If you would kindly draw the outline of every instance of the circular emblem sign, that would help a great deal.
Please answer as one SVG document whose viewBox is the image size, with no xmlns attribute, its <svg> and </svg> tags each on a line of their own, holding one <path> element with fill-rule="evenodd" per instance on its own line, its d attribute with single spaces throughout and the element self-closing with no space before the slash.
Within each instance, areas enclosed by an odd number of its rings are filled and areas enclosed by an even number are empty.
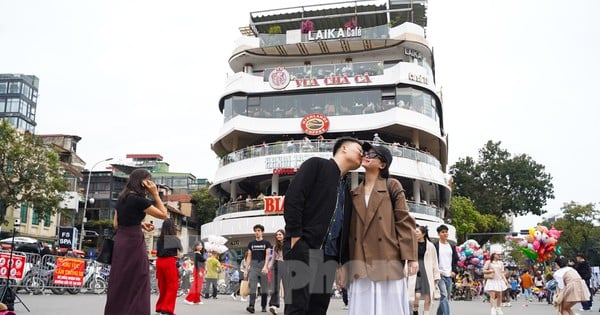
<svg viewBox="0 0 600 315">
<path fill-rule="evenodd" d="M 304 132 L 309 135 L 319 135 L 324 133 L 328 131 L 329 127 L 329 121 L 327 117 L 321 114 L 314 113 L 306 116 L 302 119 L 301 123 L 301 127 Z"/>
<path fill-rule="evenodd" d="M 278 90 L 285 89 L 288 85 L 290 81 L 290 75 L 288 71 L 281 67 L 278 67 L 269 74 L 268 80 L 271 87 Z"/>
</svg>

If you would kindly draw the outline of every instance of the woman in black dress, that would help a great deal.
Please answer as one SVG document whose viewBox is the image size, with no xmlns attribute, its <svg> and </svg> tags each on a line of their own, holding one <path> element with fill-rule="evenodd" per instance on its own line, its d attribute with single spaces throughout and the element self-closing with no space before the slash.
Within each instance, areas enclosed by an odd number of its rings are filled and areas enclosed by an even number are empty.
<svg viewBox="0 0 600 315">
<path fill-rule="evenodd" d="M 146 169 L 136 169 L 130 175 L 129 180 L 119 196 L 113 223 L 116 233 L 112 259 L 111 274 L 108 285 L 107 299 L 104 312 L 105 315 L 129 315 L 133 314 L 146 315 L 151 314 L 150 297 L 149 264 L 143 230 L 149 232 L 154 231 L 154 226 L 150 223 L 141 221 L 148 215 L 161 219 L 168 219 L 168 212 L 160 198 L 156 184 L 151 181 L 151 175 Z M 151 194 L 155 204 L 146 198 L 146 194 Z"/>
</svg>

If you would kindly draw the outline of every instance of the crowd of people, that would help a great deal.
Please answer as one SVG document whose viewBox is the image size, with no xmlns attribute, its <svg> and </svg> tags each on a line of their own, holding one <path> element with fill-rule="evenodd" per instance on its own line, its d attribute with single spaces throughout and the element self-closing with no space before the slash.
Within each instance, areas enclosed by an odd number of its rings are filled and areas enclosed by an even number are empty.
<svg viewBox="0 0 600 315">
<path fill-rule="evenodd" d="M 443 223 L 436 228 L 438 241 L 432 243 L 426 226 L 417 226 L 409 211 L 404 189 L 399 181 L 388 175 L 393 156 L 388 147 L 359 141 L 348 136 L 337 140 L 333 147 L 333 158 L 312 157 L 301 165 L 286 192 L 284 217 L 285 227 L 276 231 L 274 244 L 264 238 L 265 227 L 260 224 L 253 225 L 254 240 L 250 241 L 240 264 L 238 277 L 234 282 L 248 281 L 246 312 L 257 312 L 260 295 L 260 311 L 275 314 L 326 314 L 335 288 L 342 296 L 350 314 L 385 314 L 419 315 L 420 300 L 424 300 L 423 315 L 430 315 L 433 300 L 438 300 L 436 315 L 451 314 L 451 299 L 456 296 L 457 286 L 468 287 L 478 278 L 483 278 L 483 291 L 489 295 L 491 315 L 503 315 L 502 309 L 522 291 L 527 303 L 532 301 L 535 290 L 543 290 L 562 315 L 573 315 L 572 307 L 581 301 L 583 310 L 591 309 L 590 268 L 582 254 L 572 262 L 561 256 L 556 259 L 551 282 L 544 270 L 528 269 L 521 274 L 508 270 L 498 253 L 492 253 L 480 274 L 471 274 L 459 269 L 457 248 L 449 242 L 449 228 Z M 154 309 L 159 314 L 175 314 L 178 277 L 176 262 L 182 251 L 181 243 L 149 173 L 144 170 L 134 170 L 120 195 L 114 222 L 116 233 L 111 275 L 104 314 L 150 314 L 150 292 L 147 255 L 142 230 L 153 231 L 155 226 L 142 220 L 147 215 L 162 219 L 163 223 L 157 246 L 156 274 L 160 294 Z M 223 266 L 217 252 L 208 252 L 200 241 L 194 248 L 193 282 L 184 301 L 188 304 L 203 304 L 202 299 L 217 298 L 217 280 Z M 365 170 L 364 181 L 351 190 L 346 174 L 362 166 Z M 153 202 L 145 198 L 146 192 L 153 196 Z M 237 286 L 231 297 L 237 298 Z"/>
</svg>

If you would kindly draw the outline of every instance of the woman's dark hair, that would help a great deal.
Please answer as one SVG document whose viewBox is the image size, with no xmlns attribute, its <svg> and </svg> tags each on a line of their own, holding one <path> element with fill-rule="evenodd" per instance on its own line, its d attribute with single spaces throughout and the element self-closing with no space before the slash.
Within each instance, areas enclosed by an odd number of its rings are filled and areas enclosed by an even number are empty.
<svg viewBox="0 0 600 315">
<path fill-rule="evenodd" d="M 194 251 L 195 251 L 197 246 L 200 244 L 202 245 L 202 248 L 200 252 L 203 256 L 206 252 L 206 250 L 205 245 L 203 241 L 199 240 L 194 246 Z"/>
<path fill-rule="evenodd" d="M 283 245 L 283 238 L 280 242 L 276 237 L 275 241 L 275 245 L 274 249 L 276 253 L 277 252 L 282 251 Z M 282 229 L 278 229 L 275 234 L 279 233 L 278 232 L 282 233 L 285 238 L 285 231 Z"/>
<path fill-rule="evenodd" d="M 424 238 L 426 241 L 430 241 L 430 239 L 428 235 L 428 230 L 427 226 L 418 225 L 417 227 L 424 236 Z"/>
<path fill-rule="evenodd" d="M 129 179 L 123 190 L 121 192 L 119 196 L 119 201 L 121 201 L 130 193 L 132 193 L 143 196 L 146 194 L 146 188 L 142 185 L 143 181 L 151 178 L 151 175 L 149 171 L 145 169 L 136 169 L 130 174 Z"/>
<path fill-rule="evenodd" d="M 494 257 L 496 257 L 499 261 L 500 257 L 498 253 L 492 253 L 490 256 L 490 261 L 494 262 L 492 261 L 494 261 Z"/>
<path fill-rule="evenodd" d="M 569 261 L 566 257 L 562 256 L 560 256 L 555 259 L 555 263 L 561 268 L 562 268 L 568 265 L 568 261 Z"/>
<path fill-rule="evenodd" d="M 160 239 L 164 240 L 165 236 L 176 235 L 176 230 L 174 222 L 171 218 L 166 218 L 163 222 L 160 235 L 159 238 Z"/>
</svg>

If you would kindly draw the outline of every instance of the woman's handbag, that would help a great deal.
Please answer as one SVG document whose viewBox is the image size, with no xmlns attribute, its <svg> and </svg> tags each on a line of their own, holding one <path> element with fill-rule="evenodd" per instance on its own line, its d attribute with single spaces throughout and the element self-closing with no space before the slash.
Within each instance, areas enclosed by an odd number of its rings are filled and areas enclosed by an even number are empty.
<svg viewBox="0 0 600 315">
<path fill-rule="evenodd" d="M 440 290 L 438 286 L 435 286 L 433 292 L 433 299 L 435 300 L 439 300 L 441 298 L 441 294 Z"/>
<path fill-rule="evenodd" d="M 98 262 L 106 264 L 111 264 L 112 260 L 113 249 L 114 245 L 114 241 L 112 237 L 110 238 L 109 239 L 108 237 L 104 239 L 101 251 L 96 260 Z"/>
<path fill-rule="evenodd" d="M 249 295 L 250 293 L 250 289 L 249 285 L 248 280 L 242 280 L 239 291 L 240 291 L 240 295 L 241 297 L 245 297 Z"/>
<path fill-rule="evenodd" d="M 494 270 L 490 269 L 486 269 L 483 271 L 484 275 L 484 279 L 493 279 L 495 277 L 495 273 Z"/>
</svg>

